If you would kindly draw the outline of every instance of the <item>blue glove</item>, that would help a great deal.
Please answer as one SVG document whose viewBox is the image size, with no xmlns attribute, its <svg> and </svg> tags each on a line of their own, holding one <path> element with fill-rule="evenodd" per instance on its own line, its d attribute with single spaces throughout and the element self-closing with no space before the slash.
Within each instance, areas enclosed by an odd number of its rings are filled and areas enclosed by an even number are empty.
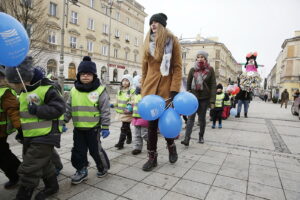
<svg viewBox="0 0 300 200">
<path fill-rule="evenodd" d="M 36 115 L 37 111 L 37 107 L 39 107 L 34 103 L 29 103 L 28 106 L 28 110 L 31 115 Z"/>
<path fill-rule="evenodd" d="M 131 104 L 127 104 L 126 110 L 127 109 L 130 113 L 131 111 L 132 113 L 133 109 Z"/>
<path fill-rule="evenodd" d="M 105 138 L 109 136 L 110 132 L 108 129 L 102 129 L 101 132 L 102 137 Z"/>
<path fill-rule="evenodd" d="M 62 126 L 62 132 L 66 132 L 68 129 L 64 123 Z"/>
<path fill-rule="evenodd" d="M 110 108 L 114 108 L 114 104 L 110 104 Z"/>
</svg>

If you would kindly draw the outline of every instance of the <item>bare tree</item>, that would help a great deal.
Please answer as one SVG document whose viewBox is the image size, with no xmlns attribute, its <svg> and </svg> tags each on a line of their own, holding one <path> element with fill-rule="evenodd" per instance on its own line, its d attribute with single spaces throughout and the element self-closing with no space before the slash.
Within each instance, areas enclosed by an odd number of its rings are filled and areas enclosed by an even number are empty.
<svg viewBox="0 0 300 200">
<path fill-rule="evenodd" d="M 27 32 L 30 39 L 30 55 L 34 58 L 35 62 L 38 62 L 40 56 L 46 49 L 48 47 L 47 42 L 47 34 L 48 32 L 46 27 L 47 21 L 46 13 L 47 6 L 43 0 L 0 0 L 0 11 L 8 14 L 14 17 L 22 23 Z"/>
</svg>

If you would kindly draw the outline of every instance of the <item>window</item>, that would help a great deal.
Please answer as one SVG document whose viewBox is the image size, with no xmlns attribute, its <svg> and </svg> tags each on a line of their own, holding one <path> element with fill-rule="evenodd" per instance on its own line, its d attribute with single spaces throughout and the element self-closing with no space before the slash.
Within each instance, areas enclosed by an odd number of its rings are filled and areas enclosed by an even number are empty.
<svg viewBox="0 0 300 200">
<path fill-rule="evenodd" d="M 94 8 L 94 0 L 90 0 L 90 7 L 93 8 Z"/>
<path fill-rule="evenodd" d="M 56 37 L 55 32 L 51 31 L 48 36 L 48 42 L 52 44 L 56 44 Z"/>
<path fill-rule="evenodd" d="M 116 14 L 116 20 L 120 21 L 120 13 L 118 12 L 116 12 L 115 16 Z"/>
<path fill-rule="evenodd" d="M 128 60 L 129 54 L 129 52 L 125 52 L 125 60 Z"/>
<path fill-rule="evenodd" d="M 50 2 L 49 14 L 52 16 L 56 16 L 57 10 L 57 4 Z"/>
<path fill-rule="evenodd" d="M 127 69 L 124 71 L 124 75 L 125 75 L 129 73 Z"/>
<path fill-rule="evenodd" d="M 114 51 L 114 57 L 117 58 L 118 58 L 118 49 L 115 48 Z"/>
<path fill-rule="evenodd" d="M 68 79 L 76 80 L 76 68 L 74 63 L 70 63 L 69 65 L 68 72 Z"/>
<path fill-rule="evenodd" d="M 120 31 L 116 29 L 115 32 L 115 36 L 116 38 L 120 38 Z"/>
<path fill-rule="evenodd" d="M 130 20 L 128 16 L 126 19 L 126 23 L 129 27 L 130 23 Z"/>
<path fill-rule="evenodd" d="M 220 50 L 216 50 L 216 59 L 220 59 Z"/>
<path fill-rule="evenodd" d="M 76 48 L 77 42 L 77 38 L 73 36 L 71 36 L 70 39 L 70 47 L 72 48 Z"/>
<path fill-rule="evenodd" d="M 90 18 L 88 20 L 88 29 L 90 30 L 94 30 L 94 20 Z"/>
<path fill-rule="evenodd" d="M 108 35 L 109 30 L 109 26 L 107 24 L 103 24 L 103 33 L 107 35 Z"/>
<path fill-rule="evenodd" d="M 137 62 L 137 54 L 135 52 L 134 57 L 134 62 Z"/>
<path fill-rule="evenodd" d="M 108 54 L 108 46 L 107 45 L 103 45 L 102 48 L 102 55 L 107 56 Z"/>
<path fill-rule="evenodd" d="M 109 13 L 109 8 L 106 6 L 103 7 L 104 11 L 103 9 L 105 15 L 108 15 Z"/>
<path fill-rule="evenodd" d="M 135 46 L 138 46 L 139 44 L 138 38 L 136 36 L 135 38 Z"/>
<path fill-rule="evenodd" d="M 93 42 L 92 41 L 88 41 L 87 44 L 87 48 L 88 52 L 93 52 Z"/>
<path fill-rule="evenodd" d="M 78 23 L 78 13 L 73 11 L 71 13 L 71 23 L 76 24 Z"/>
<path fill-rule="evenodd" d="M 130 42 L 130 38 L 128 34 L 125 35 L 125 40 L 126 42 Z"/>
</svg>

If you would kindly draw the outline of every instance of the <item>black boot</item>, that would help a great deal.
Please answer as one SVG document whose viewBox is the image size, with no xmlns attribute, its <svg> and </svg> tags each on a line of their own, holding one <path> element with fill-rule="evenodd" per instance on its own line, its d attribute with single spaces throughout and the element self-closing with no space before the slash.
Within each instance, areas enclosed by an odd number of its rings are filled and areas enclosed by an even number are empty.
<svg viewBox="0 0 300 200">
<path fill-rule="evenodd" d="M 177 161 L 178 157 L 178 156 L 175 143 L 171 144 L 173 145 L 167 145 L 167 147 L 169 151 L 169 162 L 171 163 L 175 163 Z"/>
<path fill-rule="evenodd" d="M 240 118 L 240 114 L 239 113 L 234 117 L 236 118 Z"/>
<path fill-rule="evenodd" d="M 155 167 L 157 166 L 157 152 L 153 151 L 148 151 L 148 160 L 143 166 L 143 170 L 146 171 L 150 171 Z"/>
<path fill-rule="evenodd" d="M 43 179 L 44 185 L 45 183 L 45 188 L 41 191 L 35 196 L 35 200 L 44 200 L 48 197 L 58 192 L 59 188 L 59 187 L 56 175 L 54 175 L 46 179 Z"/>
<path fill-rule="evenodd" d="M 34 188 L 27 188 L 23 186 L 20 186 L 16 196 L 16 199 L 14 200 L 31 200 L 32 195 L 34 190 Z"/>
<path fill-rule="evenodd" d="M 186 146 L 189 146 L 189 139 L 185 137 L 185 139 L 181 141 L 181 145 L 182 144 Z"/>
<path fill-rule="evenodd" d="M 127 144 L 131 144 L 132 142 L 132 133 L 130 129 L 130 127 L 127 131 L 126 145 Z"/>
<path fill-rule="evenodd" d="M 248 118 L 247 113 L 244 113 L 244 117 L 247 118 Z"/>
<path fill-rule="evenodd" d="M 119 150 L 124 148 L 124 143 L 126 139 L 126 133 L 122 132 L 121 132 L 118 143 L 114 146 L 117 147 Z"/>
</svg>

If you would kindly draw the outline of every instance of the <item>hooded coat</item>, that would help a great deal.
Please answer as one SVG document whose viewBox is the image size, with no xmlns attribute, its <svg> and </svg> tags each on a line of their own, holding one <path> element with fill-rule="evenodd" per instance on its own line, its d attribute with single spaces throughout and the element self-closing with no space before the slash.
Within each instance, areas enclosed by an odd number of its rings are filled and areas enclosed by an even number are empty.
<svg viewBox="0 0 300 200">
<path fill-rule="evenodd" d="M 168 76 L 162 76 L 160 69 L 161 61 L 156 60 L 150 55 L 143 58 L 142 69 L 142 84 L 141 86 L 142 90 L 141 92 L 142 96 L 153 94 L 158 95 L 166 99 L 171 96 L 171 91 L 179 92 L 181 87 L 182 73 L 182 69 L 181 48 L 178 39 L 174 35 L 169 32 L 167 36 L 173 40 L 173 45 L 171 61 L 170 66 L 170 71 Z"/>
</svg>

